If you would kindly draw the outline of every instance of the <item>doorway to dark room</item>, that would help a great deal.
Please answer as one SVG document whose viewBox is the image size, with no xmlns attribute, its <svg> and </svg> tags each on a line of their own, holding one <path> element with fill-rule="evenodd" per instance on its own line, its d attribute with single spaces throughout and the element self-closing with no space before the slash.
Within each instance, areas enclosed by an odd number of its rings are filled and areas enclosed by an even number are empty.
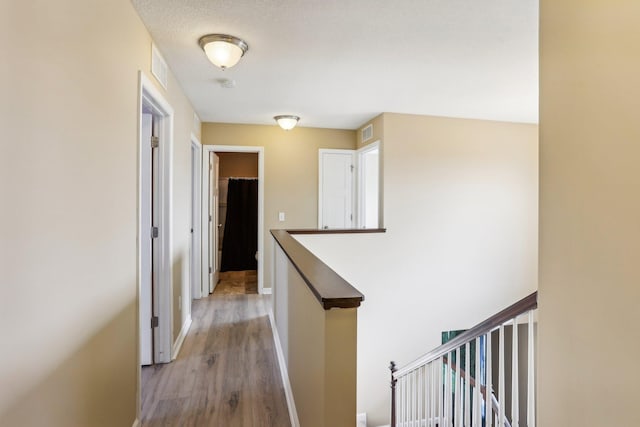
<svg viewBox="0 0 640 427">
<path fill-rule="evenodd" d="M 219 159 L 219 170 L 218 185 L 219 191 L 217 215 L 219 219 L 217 236 L 218 250 L 218 264 L 220 268 L 219 280 L 214 292 L 218 294 L 258 294 L 258 281 L 257 277 L 258 261 L 258 153 L 234 152 L 215 152 Z"/>
</svg>

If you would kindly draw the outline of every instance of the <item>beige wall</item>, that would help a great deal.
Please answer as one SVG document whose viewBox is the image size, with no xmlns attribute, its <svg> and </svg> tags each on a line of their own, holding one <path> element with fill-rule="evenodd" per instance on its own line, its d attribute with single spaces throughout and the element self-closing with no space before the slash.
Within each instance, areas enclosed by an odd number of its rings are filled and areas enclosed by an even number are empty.
<svg viewBox="0 0 640 427">
<path fill-rule="evenodd" d="M 638 406 L 640 372 L 636 368 L 640 351 L 640 271 L 638 264 L 640 249 L 640 54 L 640 3 L 632 0 L 583 2 L 543 0 L 541 4 L 540 157 L 540 232 L 539 423 L 540 427 L 571 426 L 640 426 Z"/>
<path fill-rule="evenodd" d="M 385 234 L 312 236 L 298 235 L 294 236 L 366 296 L 358 312 L 358 412 L 367 412 L 370 425 L 378 426 L 389 422 L 389 360 L 395 360 L 401 366 L 440 344 L 441 331 L 468 328 L 532 292 L 537 288 L 538 134 L 536 125 L 393 114 L 384 113 L 384 150 Z"/>
<path fill-rule="evenodd" d="M 258 177 L 258 153 L 245 153 L 223 152 L 218 152 L 217 155 L 219 156 L 220 162 L 219 176 L 222 178 L 235 177 Z"/>
<path fill-rule="evenodd" d="M 265 287 L 271 287 L 273 258 L 272 239 L 269 233 L 269 229 L 317 228 L 318 194 L 318 149 L 323 148 L 354 149 L 356 142 L 355 131 L 298 127 L 290 131 L 285 131 L 276 126 L 203 123 L 202 130 L 202 143 L 210 145 L 232 145 L 263 146 L 265 150 L 265 203 L 264 240 L 265 244 L 264 273 Z M 278 212 L 285 212 L 286 221 L 278 222 Z"/>
<path fill-rule="evenodd" d="M 128 1 L 63 0 L 54 2 L 2 2 L 0 48 L 3 53 L 0 81 L 1 104 L 0 187 L 2 206 L 0 213 L 0 319 L 2 342 L 0 360 L 0 426 L 96 427 L 131 426 L 136 416 L 137 368 L 137 201 L 138 69 L 149 75 L 151 38 Z M 172 77 L 167 98 L 175 110 L 173 243 L 174 283 L 176 291 L 182 288 L 187 273 L 188 235 L 189 135 L 194 113 Z"/>
<path fill-rule="evenodd" d="M 353 427 L 356 416 L 356 369 L 357 337 L 357 308 L 324 310 L 324 309 L 280 247 L 276 243 L 276 282 L 274 288 L 274 317 L 287 368 L 297 414 L 300 425 L 306 427 Z"/>
</svg>

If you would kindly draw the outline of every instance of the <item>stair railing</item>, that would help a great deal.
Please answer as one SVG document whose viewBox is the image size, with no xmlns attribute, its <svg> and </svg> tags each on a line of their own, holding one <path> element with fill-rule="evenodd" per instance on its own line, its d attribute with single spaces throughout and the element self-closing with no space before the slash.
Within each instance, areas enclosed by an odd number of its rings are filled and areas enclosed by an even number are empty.
<svg viewBox="0 0 640 427">
<path fill-rule="evenodd" d="M 398 369 L 391 361 L 391 427 L 535 427 L 535 345 L 537 306 L 537 291 L 403 367 Z M 507 375 L 510 379 L 510 388 L 506 389 Z M 520 335 L 526 335 L 526 340 L 520 341 Z M 510 414 L 506 412 L 510 401 Z M 497 382 L 497 390 L 493 387 Z"/>
</svg>

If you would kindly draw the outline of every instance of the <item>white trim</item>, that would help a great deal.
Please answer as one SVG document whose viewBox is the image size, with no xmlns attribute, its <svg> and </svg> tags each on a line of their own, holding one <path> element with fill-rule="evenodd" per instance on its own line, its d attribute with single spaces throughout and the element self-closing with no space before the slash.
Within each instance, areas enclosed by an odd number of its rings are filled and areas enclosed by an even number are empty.
<svg viewBox="0 0 640 427">
<path fill-rule="evenodd" d="M 195 218 L 192 223 L 193 229 L 192 237 L 193 241 L 193 245 L 196 249 L 196 253 L 191 254 L 193 264 L 192 269 L 195 277 L 191 277 L 190 286 L 191 297 L 189 300 L 189 307 L 191 298 L 196 299 L 202 298 L 202 288 L 201 290 L 202 276 L 199 271 L 202 271 L 202 234 L 201 229 L 202 223 L 201 219 L 202 211 L 202 145 L 196 135 L 191 133 L 191 145 L 197 152 L 197 156 L 201 161 L 196 161 L 193 165 L 195 169 L 191 171 L 195 188 L 191 190 L 193 194 L 197 195 L 194 208 L 196 209 Z M 192 216 L 195 213 L 191 212 Z"/>
<path fill-rule="evenodd" d="M 136 418 L 133 423 L 132 427 L 141 427 L 140 419 Z"/>
<path fill-rule="evenodd" d="M 171 359 L 172 361 L 176 359 L 178 355 L 192 323 L 192 319 L 191 316 L 188 316 L 184 323 L 178 336 L 172 348 L 172 355 Z"/>
<path fill-rule="evenodd" d="M 356 196 L 355 198 L 357 201 L 356 205 L 357 209 L 356 215 L 357 219 L 356 228 L 365 228 L 363 225 L 364 220 L 363 216 L 365 203 L 365 193 L 362 186 L 364 181 L 363 177 L 364 173 L 362 162 L 364 155 L 371 151 L 378 150 L 378 210 L 378 226 L 380 226 L 380 195 L 382 184 L 381 186 L 380 173 L 380 160 L 381 156 L 380 151 L 380 140 L 377 140 L 357 150 L 356 151 Z"/>
<path fill-rule="evenodd" d="M 300 423 L 298 417 L 291 385 L 288 374 L 288 371 L 280 339 L 277 330 L 274 318 L 273 310 L 270 307 L 268 315 L 271 325 L 272 332 L 282 380 L 284 390 L 290 417 L 290 422 L 292 427 L 300 427 Z"/>
<path fill-rule="evenodd" d="M 260 146 L 239 146 L 217 145 L 203 145 L 203 169 L 206 163 L 208 168 L 209 156 L 210 152 L 231 152 L 254 153 L 258 153 L 258 291 L 261 295 L 265 293 L 265 289 L 270 289 L 264 287 L 264 175 L 264 147 Z M 209 192 L 209 183 L 208 174 L 203 173 L 202 185 L 203 203 L 203 211 L 202 232 L 203 242 L 208 242 L 208 231 L 205 226 L 207 220 L 208 222 L 208 210 L 204 210 L 207 204 L 203 201 L 207 200 Z M 208 259 L 210 244 L 203 244 L 203 248 L 202 259 Z M 208 281 L 208 266 L 203 265 L 203 278 Z"/>
<path fill-rule="evenodd" d="M 209 296 L 209 262 L 210 258 L 209 225 L 209 181 L 210 151 L 207 147 L 203 145 L 202 156 L 201 193 L 202 191 L 201 202 L 201 250 L 201 290 L 200 294 L 201 298 Z"/>
<path fill-rule="evenodd" d="M 154 111 L 154 115 L 160 116 L 159 139 L 159 179 L 160 183 L 159 198 L 159 235 L 158 240 L 160 249 L 159 264 L 158 304 L 157 309 L 159 323 L 154 332 L 154 363 L 165 363 L 171 361 L 171 327 L 173 319 L 172 304 L 173 291 L 171 285 L 172 272 L 171 253 L 171 247 L 172 219 L 171 215 L 172 201 L 172 172 L 173 124 L 174 110 L 157 88 L 143 72 L 139 70 L 139 100 L 138 121 L 141 116 L 145 105 L 150 106 Z M 138 240 L 142 241 L 143 236 L 147 236 L 148 230 L 141 230 L 141 212 L 138 208 Z M 141 255 L 140 246 L 138 246 L 138 296 L 140 292 L 140 269 Z M 140 208 L 141 202 L 140 177 L 138 177 L 138 203 Z M 139 134 L 139 148 L 143 147 Z M 138 356 L 138 365 L 140 361 Z"/>
</svg>

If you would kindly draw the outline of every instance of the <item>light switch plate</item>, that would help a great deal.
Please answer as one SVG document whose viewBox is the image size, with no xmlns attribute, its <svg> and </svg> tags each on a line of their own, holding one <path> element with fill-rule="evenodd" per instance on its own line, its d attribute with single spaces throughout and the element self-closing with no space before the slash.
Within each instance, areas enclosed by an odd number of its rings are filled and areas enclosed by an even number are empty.
<svg viewBox="0 0 640 427">
<path fill-rule="evenodd" d="M 284 222 L 285 220 L 285 213 L 283 212 L 279 212 L 278 217 L 278 218 L 280 222 Z"/>
</svg>

